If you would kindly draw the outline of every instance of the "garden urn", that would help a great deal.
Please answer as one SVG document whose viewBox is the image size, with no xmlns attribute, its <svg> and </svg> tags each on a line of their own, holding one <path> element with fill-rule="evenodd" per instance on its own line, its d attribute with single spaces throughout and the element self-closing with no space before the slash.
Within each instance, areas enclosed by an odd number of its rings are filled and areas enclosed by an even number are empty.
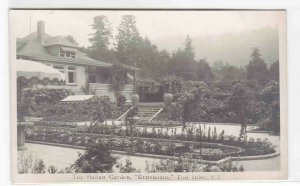
<svg viewBox="0 0 300 186">
<path fill-rule="evenodd" d="M 164 102 L 166 106 L 170 106 L 172 102 L 173 98 L 173 95 L 170 93 L 165 93 L 164 96 Z"/>
<path fill-rule="evenodd" d="M 137 94 L 133 94 L 131 98 L 132 98 L 132 105 L 134 106 L 138 106 L 139 102 L 139 95 Z"/>
</svg>

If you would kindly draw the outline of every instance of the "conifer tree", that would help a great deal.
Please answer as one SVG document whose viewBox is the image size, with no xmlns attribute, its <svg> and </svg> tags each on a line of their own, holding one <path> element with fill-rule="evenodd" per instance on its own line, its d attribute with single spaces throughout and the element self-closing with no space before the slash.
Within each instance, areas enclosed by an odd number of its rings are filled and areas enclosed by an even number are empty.
<svg viewBox="0 0 300 186">
<path fill-rule="evenodd" d="M 131 15 L 124 15 L 122 18 L 121 23 L 118 29 L 118 33 L 116 37 L 117 42 L 116 45 L 117 58 L 121 63 L 133 66 L 139 61 L 139 51 L 142 41 L 140 35 L 136 26 L 136 21 L 135 16 Z"/>
<path fill-rule="evenodd" d="M 89 35 L 93 36 L 88 40 L 92 43 L 91 49 L 107 50 L 109 47 L 110 43 L 110 39 L 112 39 L 112 29 L 111 24 L 106 16 L 102 15 L 98 16 L 95 16 L 93 19 L 93 23 L 91 26 L 94 31 L 94 33 Z"/>
<path fill-rule="evenodd" d="M 113 53 L 109 48 L 111 44 L 111 39 L 113 38 L 112 33 L 112 29 L 111 24 L 106 16 L 102 15 L 98 16 L 93 17 L 93 23 L 91 26 L 95 33 L 89 34 L 93 37 L 89 38 L 89 40 L 92 44 L 87 51 L 90 57 L 102 61 L 106 61 L 110 62 L 114 61 L 114 58 Z"/>
<path fill-rule="evenodd" d="M 264 84 L 264 83 L 268 82 L 269 78 L 269 70 L 268 72 L 267 66 L 263 59 L 261 58 L 261 54 L 259 49 L 257 48 L 253 48 L 253 51 L 251 55 L 251 59 L 249 62 L 249 63 L 246 68 L 247 79 L 256 80 L 261 83 Z"/>
</svg>

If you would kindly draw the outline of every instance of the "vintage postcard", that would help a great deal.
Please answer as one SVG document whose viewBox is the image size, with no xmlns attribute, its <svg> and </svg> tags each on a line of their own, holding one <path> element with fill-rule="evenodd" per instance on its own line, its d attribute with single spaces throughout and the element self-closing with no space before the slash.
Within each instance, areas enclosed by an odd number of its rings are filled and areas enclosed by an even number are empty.
<svg viewBox="0 0 300 186">
<path fill-rule="evenodd" d="M 13 183 L 96 182 L 113 181 L 253 180 L 287 179 L 287 107 L 286 12 L 281 10 L 55 10 L 12 9 L 10 13 L 11 121 L 11 174 Z"/>
</svg>

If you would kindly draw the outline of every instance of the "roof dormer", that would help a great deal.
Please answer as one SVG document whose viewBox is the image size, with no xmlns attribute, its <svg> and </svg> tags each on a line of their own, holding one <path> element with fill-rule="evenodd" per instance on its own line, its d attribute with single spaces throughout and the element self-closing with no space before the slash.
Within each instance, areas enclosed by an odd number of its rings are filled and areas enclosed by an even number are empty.
<svg viewBox="0 0 300 186">
<path fill-rule="evenodd" d="M 77 49 L 74 48 L 61 46 L 59 51 L 59 55 L 60 57 L 71 58 L 76 58 Z"/>
</svg>

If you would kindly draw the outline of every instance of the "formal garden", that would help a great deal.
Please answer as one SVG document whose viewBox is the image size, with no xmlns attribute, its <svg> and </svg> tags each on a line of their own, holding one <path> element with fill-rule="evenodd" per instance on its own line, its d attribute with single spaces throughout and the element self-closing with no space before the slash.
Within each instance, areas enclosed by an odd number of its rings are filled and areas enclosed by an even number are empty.
<svg viewBox="0 0 300 186">
<path fill-rule="evenodd" d="M 26 102 L 24 110 L 32 117 L 41 118 L 25 129 L 25 138 L 27 142 L 49 145 L 56 145 L 68 148 L 83 149 L 88 151 L 92 148 L 91 154 L 102 150 L 97 148 L 105 148 L 109 153 L 141 157 L 148 157 L 161 159 L 160 164 L 151 165 L 152 169 L 148 167 L 147 172 L 158 172 L 164 170 L 163 166 L 172 167 L 175 171 L 180 164 L 185 164 L 184 160 L 201 167 L 194 167 L 192 171 L 220 171 L 224 170 L 235 171 L 244 171 L 243 167 L 234 166 L 231 160 L 235 158 L 254 157 L 278 154 L 278 147 L 270 142 L 267 135 L 263 138 L 248 137 L 248 128 L 256 128 L 250 132 L 260 131 L 277 133 L 274 123 L 269 124 L 268 121 L 274 121 L 275 109 L 268 110 L 259 100 L 270 99 L 270 94 L 274 94 L 273 90 L 279 85 L 274 81 L 267 84 L 257 96 L 251 91 L 252 82 L 236 82 L 231 85 L 232 93 L 224 95 L 215 94 L 205 82 L 192 82 L 189 88 L 185 88 L 177 94 L 168 93 L 164 94 L 164 104 L 162 112 L 152 121 L 138 119 L 139 103 L 139 95 L 133 96 L 132 104 L 113 104 L 107 96 L 95 96 L 90 100 L 82 102 L 71 102 L 67 103 L 58 101 L 70 94 L 66 90 L 30 89 L 25 92 Z M 163 81 L 169 81 L 165 88 L 174 90 L 165 92 L 179 92 L 184 84 L 180 78 L 167 77 Z M 229 134 L 224 130 L 218 130 L 217 125 L 209 125 L 209 123 L 220 123 L 240 126 L 239 133 L 235 135 Z M 89 156 L 80 155 L 75 164 L 67 170 L 60 170 L 60 172 L 82 172 L 96 171 L 94 169 L 76 167 L 81 158 Z M 121 172 L 136 171 L 134 167 L 128 168 L 130 162 L 126 161 L 125 165 L 118 163 Z M 55 166 L 44 172 L 59 172 Z M 118 122 L 117 118 L 126 112 L 124 120 Z M 112 169 L 107 167 L 97 171 L 104 172 Z M 112 159 L 108 167 L 118 164 Z M 77 125 L 81 121 L 89 121 L 83 125 Z M 162 170 L 154 170 L 153 167 L 157 167 Z M 36 166 L 43 166 L 41 161 Z M 222 167 L 226 165 L 232 168 Z M 269 114 L 270 118 L 264 117 Z M 93 154 L 97 157 L 102 155 Z M 277 99 L 275 94 L 273 99 Z M 188 170 L 193 168 L 184 168 Z"/>
</svg>

